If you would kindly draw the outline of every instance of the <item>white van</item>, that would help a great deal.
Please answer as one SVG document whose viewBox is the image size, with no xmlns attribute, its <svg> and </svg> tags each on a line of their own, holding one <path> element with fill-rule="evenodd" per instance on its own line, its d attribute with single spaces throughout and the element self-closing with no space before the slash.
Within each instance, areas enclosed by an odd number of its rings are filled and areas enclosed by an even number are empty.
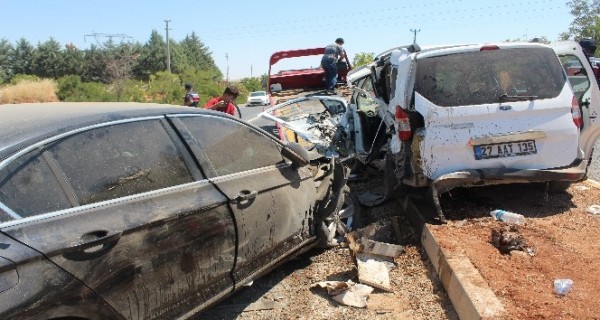
<svg viewBox="0 0 600 320">
<path fill-rule="evenodd" d="M 560 62 L 586 59 L 577 42 L 566 42 L 552 47 L 538 43 L 507 43 L 429 47 L 421 49 L 413 45 L 391 49 L 376 57 L 372 64 L 353 70 L 347 79 L 355 88 L 349 104 L 329 110 L 326 106 L 339 103 L 335 99 L 324 97 L 305 98 L 279 105 L 264 112 L 265 116 L 298 133 L 295 138 L 310 135 L 309 148 L 315 146 L 319 152 L 342 157 L 354 157 L 361 162 L 380 167 L 384 172 L 384 185 L 386 196 L 393 196 L 402 186 L 429 187 L 441 220 L 445 218 L 437 201 L 438 195 L 453 188 L 511 183 L 548 182 L 552 189 L 563 190 L 572 182 L 585 178 L 595 140 L 600 136 L 598 113 L 600 109 L 600 93 L 590 65 L 584 62 L 580 73 L 568 77 Z M 313 113 L 316 99 L 323 105 L 319 113 Z M 296 110 L 293 117 L 281 117 L 290 109 Z M 301 111 L 310 102 L 313 106 L 305 112 Z"/>
</svg>

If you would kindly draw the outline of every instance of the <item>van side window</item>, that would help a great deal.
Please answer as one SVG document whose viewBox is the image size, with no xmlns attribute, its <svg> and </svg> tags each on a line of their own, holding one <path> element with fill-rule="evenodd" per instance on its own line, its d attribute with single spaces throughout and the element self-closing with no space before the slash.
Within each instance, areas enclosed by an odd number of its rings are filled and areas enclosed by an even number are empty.
<svg viewBox="0 0 600 320">
<path fill-rule="evenodd" d="M 0 173 L 0 201 L 14 212 L 22 217 L 27 217 L 39 214 L 65 209 L 71 207 L 69 200 L 53 172 L 39 150 L 35 150 L 24 155 L 8 164 Z M 11 219 L 3 215 L 0 215 L 0 222 L 5 222 Z"/>
<path fill-rule="evenodd" d="M 586 93 L 590 86 L 590 82 L 582 62 L 577 56 L 573 55 L 565 55 L 559 57 L 561 63 L 566 73 L 567 73 L 568 79 L 579 102 L 582 102 L 583 95 Z"/>
<path fill-rule="evenodd" d="M 177 185 L 193 181 L 193 177 L 187 167 L 179 150 L 159 120 L 147 120 L 113 125 L 93 129 L 70 136 L 58 142 L 49 148 L 49 152 L 62 170 L 68 183 L 74 191 L 78 200 L 81 205 L 127 196 Z"/>
</svg>

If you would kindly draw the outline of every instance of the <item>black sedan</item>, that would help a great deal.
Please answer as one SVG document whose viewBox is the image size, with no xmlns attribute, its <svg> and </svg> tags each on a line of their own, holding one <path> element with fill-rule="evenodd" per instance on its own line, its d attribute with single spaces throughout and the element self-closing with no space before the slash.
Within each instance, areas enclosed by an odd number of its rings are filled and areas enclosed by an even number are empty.
<svg viewBox="0 0 600 320">
<path fill-rule="evenodd" d="M 191 317 L 294 256 L 318 244 L 325 244 L 346 227 L 340 221 L 351 222 L 354 204 L 346 188 L 347 168 L 332 159 L 313 159 L 299 145 L 284 145 L 262 130 L 222 113 L 167 105 L 120 103 L 52 103 L 40 104 L 0 105 L 0 319 L 38 319 L 61 318 L 94 319 L 167 319 Z"/>
</svg>

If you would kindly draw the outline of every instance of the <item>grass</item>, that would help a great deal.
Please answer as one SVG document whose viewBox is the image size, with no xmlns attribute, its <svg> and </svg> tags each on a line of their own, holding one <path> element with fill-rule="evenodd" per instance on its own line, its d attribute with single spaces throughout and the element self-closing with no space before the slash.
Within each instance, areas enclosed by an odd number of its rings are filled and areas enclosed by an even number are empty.
<svg viewBox="0 0 600 320">
<path fill-rule="evenodd" d="M 25 80 L 20 82 L 15 85 L 11 85 L 3 87 L 0 87 L 0 104 L 14 104 L 19 103 L 42 102 L 54 102 L 59 100 L 56 94 L 57 86 L 56 80 L 43 79 L 38 81 Z"/>
</svg>

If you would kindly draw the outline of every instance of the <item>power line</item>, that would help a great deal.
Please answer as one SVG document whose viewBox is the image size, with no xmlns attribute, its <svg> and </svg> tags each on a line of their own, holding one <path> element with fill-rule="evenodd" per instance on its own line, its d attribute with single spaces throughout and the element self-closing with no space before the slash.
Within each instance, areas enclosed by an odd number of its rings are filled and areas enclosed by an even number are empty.
<svg viewBox="0 0 600 320">
<path fill-rule="evenodd" d="M 134 38 L 125 34 L 117 34 L 103 33 L 99 33 L 93 32 L 93 33 L 85 35 L 84 36 L 84 43 L 88 37 L 93 37 L 98 45 L 103 47 L 104 43 L 100 41 L 100 38 L 108 38 L 111 43 L 113 38 L 119 38 L 122 40 L 119 42 L 123 42 L 125 38 L 126 39 L 132 39 Z"/>
</svg>

